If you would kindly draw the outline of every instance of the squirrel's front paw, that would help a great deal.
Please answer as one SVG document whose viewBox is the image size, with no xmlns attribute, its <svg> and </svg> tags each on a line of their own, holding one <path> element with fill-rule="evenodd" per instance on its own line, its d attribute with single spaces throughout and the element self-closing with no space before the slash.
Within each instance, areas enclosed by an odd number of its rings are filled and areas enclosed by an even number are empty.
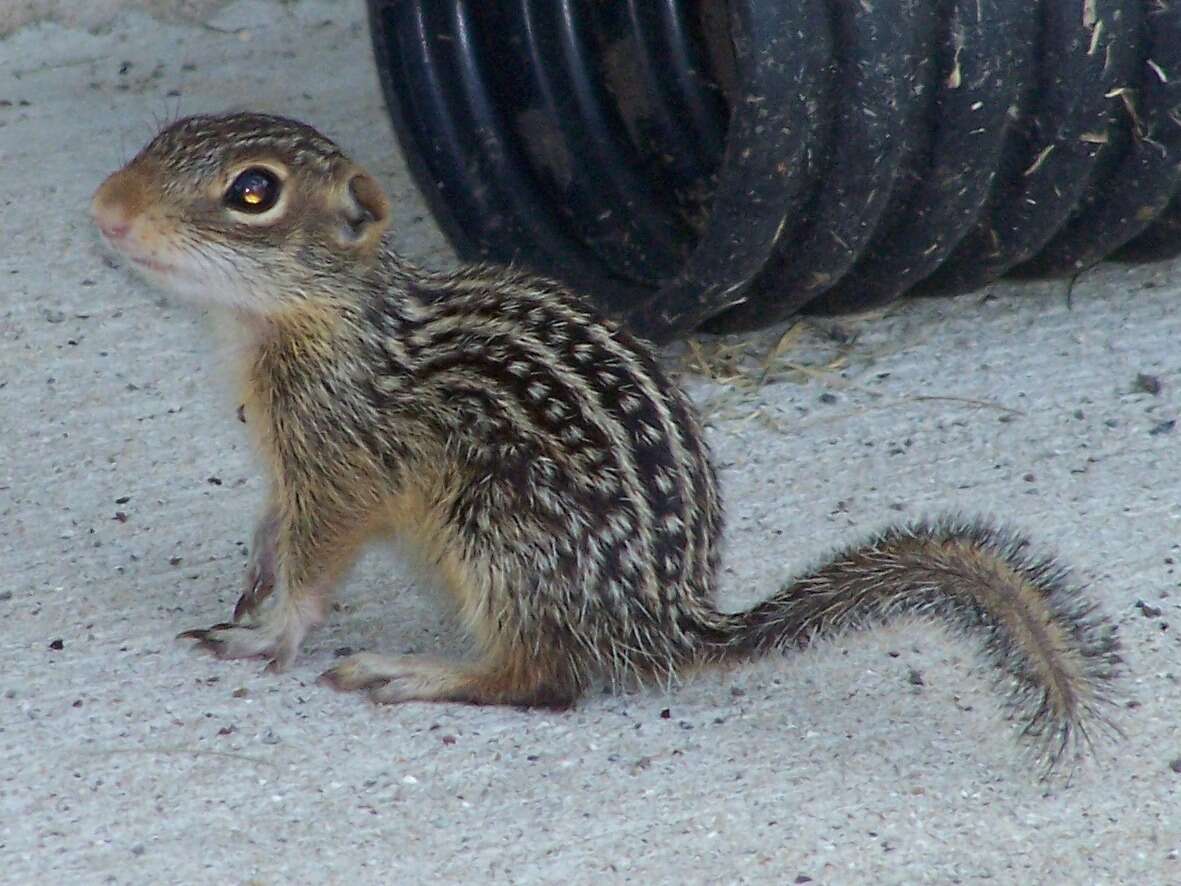
<svg viewBox="0 0 1181 886">
<path fill-rule="evenodd" d="M 261 658 L 268 660 L 268 671 L 282 671 L 294 658 L 309 628 L 323 620 L 324 601 L 314 595 L 306 594 L 297 598 L 285 592 L 252 621 L 245 623 L 220 623 L 205 629 L 194 629 L 182 632 L 177 639 L 194 639 L 200 648 L 222 659 Z"/>
<path fill-rule="evenodd" d="M 246 577 L 245 588 L 234 609 L 233 618 L 234 623 L 240 622 L 248 615 L 254 615 L 262 603 L 274 592 L 276 585 L 276 570 L 278 519 L 271 509 L 259 523 L 254 534 Z"/>
<path fill-rule="evenodd" d="M 245 624 L 219 623 L 209 628 L 187 630 L 177 635 L 177 639 L 191 639 L 197 641 L 197 647 L 222 659 L 260 658 L 268 660 L 268 671 L 279 671 L 284 669 L 294 657 L 298 647 L 298 639 L 294 643 L 278 632 L 269 629 L 263 624 Z"/>
<path fill-rule="evenodd" d="M 255 614 L 260 606 L 274 591 L 276 584 L 276 579 L 272 557 L 253 557 L 248 569 L 245 589 L 236 604 L 233 613 L 234 623 L 240 623 L 246 616 Z"/>
</svg>

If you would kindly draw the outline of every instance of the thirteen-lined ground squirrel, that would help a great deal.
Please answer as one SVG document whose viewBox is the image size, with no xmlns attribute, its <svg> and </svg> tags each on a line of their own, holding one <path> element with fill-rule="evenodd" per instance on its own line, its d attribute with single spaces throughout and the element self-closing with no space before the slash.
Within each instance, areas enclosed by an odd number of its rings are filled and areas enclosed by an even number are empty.
<svg viewBox="0 0 1181 886">
<path fill-rule="evenodd" d="M 278 669 L 292 661 L 308 629 L 324 619 L 334 586 L 369 539 L 400 535 L 439 577 L 481 651 L 471 664 L 410 656 L 353 655 L 324 674 L 339 689 L 364 689 L 377 701 L 431 700 L 514 705 L 568 706 L 595 679 L 665 678 L 698 664 L 807 645 L 814 637 L 904 614 L 936 615 L 979 639 L 1000 676 L 1016 687 L 1009 698 L 1050 761 L 1104 719 L 1101 708 L 1118 660 L 1115 631 L 1051 561 L 1029 554 L 1024 539 L 977 523 L 944 520 L 892 529 L 833 558 L 746 612 L 726 615 L 713 604 L 723 518 L 713 470 L 694 409 L 646 347 L 553 282 L 512 270 L 476 266 L 441 275 L 416 268 L 393 251 L 386 234 L 390 205 L 376 181 L 312 128 L 289 119 L 252 114 L 188 117 L 169 126 L 97 191 L 92 210 L 103 235 L 147 278 L 174 293 L 218 309 L 243 338 L 241 377 L 249 424 L 269 465 L 270 496 L 258 527 L 246 587 L 230 623 L 182 633 L 223 658 L 263 657 Z"/>
</svg>

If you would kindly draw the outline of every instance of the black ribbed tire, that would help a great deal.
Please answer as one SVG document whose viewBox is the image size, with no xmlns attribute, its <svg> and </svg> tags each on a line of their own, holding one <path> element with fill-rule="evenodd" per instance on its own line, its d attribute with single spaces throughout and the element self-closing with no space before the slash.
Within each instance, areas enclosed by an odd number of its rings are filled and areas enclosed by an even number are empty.
<svg viewBox="0 0 1181 886">
<path fill-rule="evenodd" d="M 1181 0 L 797 0 L 612 0 L 369 0 L 376 61 L 390 113 L 413 176 L 445 233 L 463 259 L 519 264 L 568 282 L 648 338 L 665 341 L 699 328 L 728 332 L 765 326 L 799 311 L 842 312 L 885 304 L 904 294 L 950 294 L 974 289 L 1008 273 L 1019 277 L 1074 275 L 1107 256 L 1122 261 L 1160 260 L 1181 253 Z"/>
</svg>

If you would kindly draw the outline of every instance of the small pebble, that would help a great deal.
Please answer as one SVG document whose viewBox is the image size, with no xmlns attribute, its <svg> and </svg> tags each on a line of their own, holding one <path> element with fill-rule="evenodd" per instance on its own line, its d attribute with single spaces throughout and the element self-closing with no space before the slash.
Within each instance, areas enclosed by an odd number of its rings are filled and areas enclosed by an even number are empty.
<svg viewBox="0 0 1181 886">
<path fill-rule="evenodd" d="M 1162 435 L 1172 432 L 1176 424 L 1176 420 L 1169 420 L 1158 423 L 1149 430 L 1149 435 L 1154 436 Z"/>
<path fill-rule="evenodd" d="M 1162 612 L 1161 608 L 1149 604 L 1142 600 L 1137 600 L 1135 605 L 1145 617 L 1151 618 L 1160 616 Z"/>
<path fill-rule="evenodd" d="M 1162 385 L 1160 380 L 1157 376 L 1145 373 L 1138 373 L 1135 380 L 1133 391 L 1147 393 L 1155 396 L 1160 394 L 1162 389 Z"/>
</svg>

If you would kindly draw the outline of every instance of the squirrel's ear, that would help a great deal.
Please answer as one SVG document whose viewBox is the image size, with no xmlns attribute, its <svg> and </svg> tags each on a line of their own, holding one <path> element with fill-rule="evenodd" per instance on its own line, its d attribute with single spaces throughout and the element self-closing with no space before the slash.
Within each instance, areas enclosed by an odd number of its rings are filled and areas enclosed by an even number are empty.
<svg viewBox="0 0 1181 886">
<path fill-rule="evenodd" d="M 340 222 L 337 228 L 337 235 L 342 246 L 361 249 L 374 247 L 389 223 L 389 202 L 378 183 L 367 173 L 360 170 L 351 176 L 341 195 Z"/>
</svg>

